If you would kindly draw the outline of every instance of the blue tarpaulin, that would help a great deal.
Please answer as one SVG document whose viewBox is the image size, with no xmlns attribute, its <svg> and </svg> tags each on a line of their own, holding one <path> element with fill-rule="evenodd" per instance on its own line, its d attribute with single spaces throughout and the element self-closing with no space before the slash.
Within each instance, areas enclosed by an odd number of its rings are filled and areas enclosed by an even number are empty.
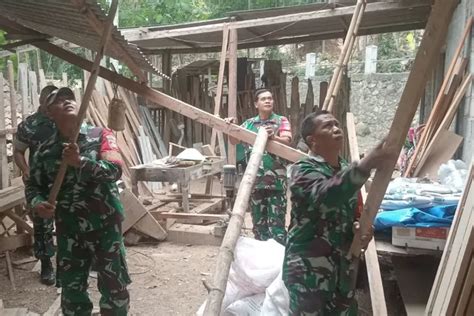
<svg viewBox="0 0 474 316">
<path fill-rule="evenodd" d="M 376 217 L 374 224 L 376 231 L 381 231 L 394 226 L 411 227 L 450 227 L 457 207 L 457 203 L 452 205 L 435 206 L 427 208 L 408 208 L 396 210 L 379 212 Z"/>
</svg>

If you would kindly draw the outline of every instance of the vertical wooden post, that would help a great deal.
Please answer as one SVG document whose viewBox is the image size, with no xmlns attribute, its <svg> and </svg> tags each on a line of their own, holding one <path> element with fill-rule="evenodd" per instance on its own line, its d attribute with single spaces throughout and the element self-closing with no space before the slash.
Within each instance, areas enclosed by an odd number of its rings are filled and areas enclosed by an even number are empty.
<svg viewBox="0 0 474 316">
<path fill-rule="evenodd" d="M 238 47 L 237 29 L 233 28 L 230 28 L 229 33 L 229 71 L 228 78 L 229 76 L 228 97 L 228 117 L 237 117 L 237 73 L 238 69 L 237 64 L 237 45 Z M 228 163 L 236 166 L 236 146 L 229 143 L 228 144 Z"/>
<path fill-rule="evenodd" d="M 225 67 L 227 56 L 229 37 L 229 29 L 228 24 L 224 24 L 223 29 L 223 36 L 222 45 L 218 78 L 215 101 L 214 111 L 214 115 L 219 116 L 222 102 L 223 83 L 224 79 Z M 225 157 L 227 156 L 224 144 L 224 137 L 222 133 L 213 128 L 211 136 L 211 146 L 212 150 L 215 150 L 216 142 L 217 140 L 219 142 L 220 156 Z"/>
<path fill-rule="evenodd" d="M 31 99 L 31 103 L 33 106 L 33 112 L 37 110 L 39 106 L 39 97 L 37 79 L 37 74 L 33 71 L 29 71 L 29 88 L 30 92 L 29 94 Z"/>
<path fill-rule="evenodd" d="M 39 88 L 40 92 L 45 86 L 46 88 L 46 80 L 45 76 L 44 71 L 45 70 L 41 69 L 39 71 Z"/>
<path fill-rule="evenodd" d="M 2 133 L 0 136 L 0 189 L 3 189 L 9 186 L 9 177 L 8 160 L 6 146 L 6 134 Z M 5 106 L 4 97 L 5 99 L 4 90 L 4 79 L 2 74 L 0 72 L 0 130 L 5 130 Z"/>
<path fill-rule="evenodd" d="M 67 73 L 62 73 L 62 85 L 63 87 L 67 87 L 68 85 L 68 77 Z"/>
<path fill-rule="evenodd" d="M 21 63 L 19 64 L 18 73 L 18 87 L 19 87 L 22 99 L 22 119 L 25 119 L 29 111 L 28 92 L 28 65 L 25 63 Z"/>
<path fill-rule="evenodd" d="M 164 109 L 163 112 L 164 119 L 163 120 L 163 136 L 164 142 L 168 147 L 170 140 L 171 136 L 171 132 L 170 121 L 172 117 L 172 113 L 168 109 Z M 163 74 L 164 74 L 171 78 L 172 76 L 171 71 L 172 73 L 172 55 L 168 52 L 164 52 L 161 57 L 162 69 Z M 171 88 L 172 82 L 171 80 L 167 80 L 163 78 L 163 85 L 164 93 L 171 95 Z"/>
<path fill-rule="evenodd" d="M 14 69 L 13 64 L 11 60 L 8 60 L 7 64 L 8 72 L 8 77 L 10 92 L 10 107 L 12 129 L 17 127 L 17 103 L 14 80 Z M 17 164 L 13 164 L 13 175 L 15 176 L 19 176 L 19 168 L 15 165 Z"/>
</svg>

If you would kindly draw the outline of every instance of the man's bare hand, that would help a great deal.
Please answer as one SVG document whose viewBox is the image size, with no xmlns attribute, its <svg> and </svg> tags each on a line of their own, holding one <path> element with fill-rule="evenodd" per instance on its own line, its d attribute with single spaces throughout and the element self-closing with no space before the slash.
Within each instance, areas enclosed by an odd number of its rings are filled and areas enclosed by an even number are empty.
<svg viewBox="0 0 474 316">
<path fill-rule="evenodd" d="M 47 202 L 42 202 L 36 206 L 34 210 L 39 217 L 44 218 L 53 218 L 54 216 L 55 210 L 55 206 Z"/>
<path fill-rule="evenodd" d="M 265 126 L 265 128 L 268 134 L 268 138 L 273 138 L 275 136 L 275 132 L 273 128 L 274 127 L 269 126 Z"/>
<path fill-rule="evenodd" d="M 224 121 L 229 124 L 237 124 L 237 119 L 234 117 L 226 117 L 228 118 L 224 118 Z"/>
<path fill-rule="evenodd" d="M 364 251 L 368 246 L 368 245 L 372 239 L 373 238 L 374 230 L 373 226 L 371 226 L 369 232 L 360 235 L 360 239 L 361 247 Z M 361 234 L 360 233 L 360 223 L 357 221 L 356 220 L 353 224 L 353 231 L 355 235 Z"/>
</svg>

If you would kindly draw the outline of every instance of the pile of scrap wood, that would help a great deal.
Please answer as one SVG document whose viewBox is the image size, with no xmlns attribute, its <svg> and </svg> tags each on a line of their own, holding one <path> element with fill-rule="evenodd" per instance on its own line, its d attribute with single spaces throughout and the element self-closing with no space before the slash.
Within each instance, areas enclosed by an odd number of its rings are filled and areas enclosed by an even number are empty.
<svg viewBox="0 0 474 316">
<path fill-rule="evenodd" d="M 116 133 L 118 145 L 121 152 L 124 164 L 122 180 L 124 181 L 126 187 L 131 188 L 130 173 L 130 167 L 144 163 L 150 162 L 155 159 L 164 157 L 168 154 L 160 135 L 155 126 L 148 109 L 141 109 L 135 96 L 127 90 L 122 88 L 114 89 L 109 81 L 103 81 L 105 94 L 104 96 L 96 90 L 92 94 L 91 105 L 88 110 L 87 119 L 91 124 L 98 126 L 107 127 L 109 104 L 114 97 L 121 99 L 126 104 L 125 121 L 125 129 Z M 140 185 L 141 192 L 148 195 L 151 191 L 143 184 Z"/>
<path fill-rule="evenodd" d="M 96 90 L 92 93 L 91 104 L 88 109 L 87 120 L 94 125 L 104 127 L 108 127 L 109 104 L 114 97 L 122 100 L 125 104 L 125 130 L 116 132 L 117 141 L 124 163 L 122 179 L 127 188 L 131 188 L 131 178 L 130 167 L 144 163 L 148 163 L 158 158 L 167 157 L 167 151 L 150 113 L 148 108 L 141 107 L 138 103 L 137 98 L 126 89 L 113 87 L 109 81 L 103 81 L 104 88 L 105 96 Z M 122 226 L 123 233 L 127 233 L 132 227 L 140 233 L 158 240 L 163 240 L 168 236 L 166 232 L 139 200 L 130 190 L 126 189 L 121 194 L 121 200 L 124 206 L 125 220 Z M 140 182 L 139 187 L 142 195 L 151 195 L 154 189 L 159 189 L 158 183 L 154 183 L 149 186 Z"/>
<path fill-rule="evenodd" d="M 461 102 L 472 79 L 472 74 L 467 70 L 468 58 L 461 56 L 462 49 L 471 31 L 473 17 L 468 22 L 462 39 L 458 46 L 454 57 L 447 72 L 435 102 L 429 118 L 419 140 L 414 153 L 409 162 L 408 167 L 405 173 L 407 177 L 426 176 L 436 179 L 438 169 L 441 164 L 452 158 L 455 153 L 462 142 L 463 138 L 449 130 Z"/>
<path fill-rule="evenodd" d="M 468 174 L 467 183 L 461 200 L 456 211 L 436 277 L 425 312 L 426 315 L 474 315 L 474 187 L 473 183 L 474 175 L 474 170 L 472 162 L 471 168 Z"/>
</svg>

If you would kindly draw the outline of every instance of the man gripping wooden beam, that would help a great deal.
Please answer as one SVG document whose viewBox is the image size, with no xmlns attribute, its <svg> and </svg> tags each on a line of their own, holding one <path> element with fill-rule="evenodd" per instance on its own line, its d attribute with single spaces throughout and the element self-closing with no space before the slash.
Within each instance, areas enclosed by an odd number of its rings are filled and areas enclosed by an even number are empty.
<svg viewBox="0 0 474 316">
<path fill-rule="evenodd" d="M 400 152 L 411 124 L 430 74 L 434 67 L 444 42 L 452 15 L 458 3 L 458 0 L 445 0 L 441 1 L 436 1 L 433 7 L 419 48 L 414 63 L 403 92 L 391 127 L 386 142 L 388 146 L 398 153 Z M 385 161 L 384 165 L 376 171 L 374 179 L 367 197 L 365 208 L 360 220 L 360 229 L 354 238 L 349 255 L 355 258 L 359 258 L 361 251 L 361 247 L 359 234 L 366 234 L 371 229 L 373 222 L 386 191 L 388 185 L 391 179 L 393 170 L 398 156 L 394 156 Z"/>
</svg>

